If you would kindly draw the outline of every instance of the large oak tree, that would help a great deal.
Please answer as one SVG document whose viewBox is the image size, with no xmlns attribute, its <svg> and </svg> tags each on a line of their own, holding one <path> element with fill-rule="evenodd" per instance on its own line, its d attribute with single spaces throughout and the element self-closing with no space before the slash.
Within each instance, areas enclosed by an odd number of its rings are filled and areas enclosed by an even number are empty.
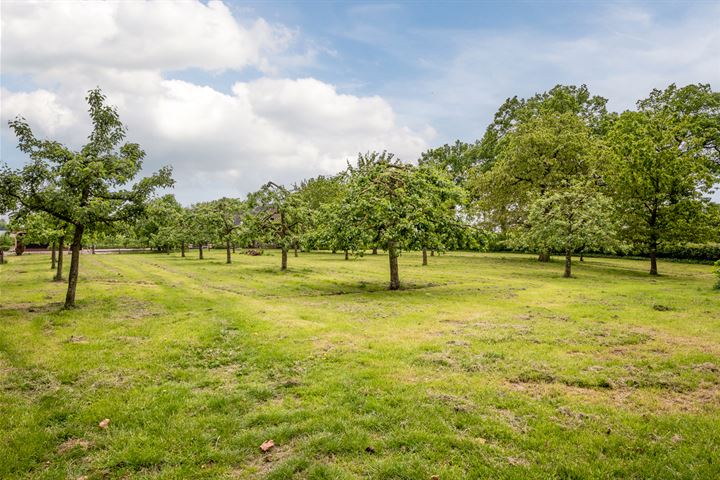
<svg viewBox="0 0 720 480">
<path fill-rule="evenodd" d="M 650 275 L 658 275 L 657 251 L 664 244 L 687 241 L 701 241 L 710 238 L 713 210 L 708 194 L 718 179 L 720 164 L 720 92 L 713 92 L 709 85 L 691 85 L 681 88 L 672 85 L 664 90 L 654 90 L 648 98 L 638 102 L 638 110 L 623 112 L 608 134 L 609 150 L 605 158 L 606 172 L 605 177 L 610 187 L 623 222 L 622 232 L 626 239 L 650 255 Z"/>
<path fill-rule="evenodd" d="M 592 94 L 585 85 L 578 86 L 570 85 L 557 85 L 548 91 L 537 94 L 527 99 L 515 97 L 508 98 L 499 108 L 480 142 L 476 144 L 475 152 L 478 168 L 484 171 L 492 167 L 507 145 L 507 137 L 521 126 L 536 117 L 551 114 L 570 114 L 575 116 L 595 135 L 604 135 L 616 115 L 608 113 L 606 107 L 607 99 Z"/>
<path fill-rule="evenodd" d="M 575 179 L 588 177 L 597 156 L 598 145 L 590 127 L 574 112 L 558 113 L 548 109 L 525 120 L 505 135 L 503 148 L 499 152 L 492 168 L 473 177 L 470 187 L 474 198 L 474 206 L 487 227 L 508 234 L 526 225 L 530 205 L 539 198 L 549 195 Z M 540 260 L 549 259 L 547 252 L 540 250 Z"/>
</svg>

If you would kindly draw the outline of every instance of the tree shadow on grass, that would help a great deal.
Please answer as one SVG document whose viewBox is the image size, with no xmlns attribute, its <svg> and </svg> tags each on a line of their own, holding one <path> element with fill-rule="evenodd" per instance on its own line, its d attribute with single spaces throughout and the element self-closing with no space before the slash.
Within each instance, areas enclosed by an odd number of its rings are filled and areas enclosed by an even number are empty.
<svg viewBox="0 0 720 480">
<path fill-rule="evenodd" d="M 331 284 L 329 289 L 325 290 L 318 290 L 317 296 L 332 296 L 352 294 L 381 293 L 404 292 L 408 292 L 446 286 L 451 284 L 430 282 L 426 283 L 402 282 L 399 290 L 390 290 L 387 282 L 365 282 L 349 281 L 347 282 L 335 282 Z"/>
<path fill-rule="evenodd" d="M 306 276 L 317 272 L 310 268 L 304 267 L 300 268 L 288 266 L 287 270 L 281 270 L 279 266 L 254 266 L 250 268 L 251 272 L 256 273 L 266 274 L 273 275 L 287 275 Z"/>
<path fill-rule="evenodd" d="M 64 308 L 63 302 L 53 302 L 42 304 L 26 303 L 24 302 L 16 304 L 0 306 L 0 313 L 15 313 L 19 314 L 34 313 L 42 314 L 63 312 Z"/>
</svg>

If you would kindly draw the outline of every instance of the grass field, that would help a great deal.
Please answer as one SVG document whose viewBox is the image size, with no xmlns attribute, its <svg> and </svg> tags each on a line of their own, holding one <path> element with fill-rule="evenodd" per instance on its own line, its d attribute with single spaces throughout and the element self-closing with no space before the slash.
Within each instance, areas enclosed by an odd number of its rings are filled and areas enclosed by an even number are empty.
<svg viewBox="0 0 720 480">
<path fill-rule="evenodd" d="M 720 478 L 720 297 L 708 266 L 660 262 L 660 278 L 646 276 L 647 262 L 595 258 L 574 266 L 572 279 L 563 279 L 561 260 L 544 265 L 522 255 L 452 253 L 430 259 L 430 266 L 421 267 L 419 254 L 404 254 L 399 261 L 404 291 L 387 292 L 387 256 L 379 255 L 344 261 L 342 254 L 303 254 L 290 260 L 290 271 L 280 273 L 278 253 L 257 257 L 236 254 L 232 265 L 224 264 L 224 251 L 212 251 L 204 261 L 172 255 L 83 255 L 77 310 L 60 310 L 65 285 L 52 282 L 47 256 L 12 257 L 0 270 L 0 478 L 361 478 L 388 479 L 549 478 Z M 269 438 L 277 445 L 265 455 L 258 446 Z M 107 417 L 111 423 L 106 430 L 97 425 Z"/>
</svg>

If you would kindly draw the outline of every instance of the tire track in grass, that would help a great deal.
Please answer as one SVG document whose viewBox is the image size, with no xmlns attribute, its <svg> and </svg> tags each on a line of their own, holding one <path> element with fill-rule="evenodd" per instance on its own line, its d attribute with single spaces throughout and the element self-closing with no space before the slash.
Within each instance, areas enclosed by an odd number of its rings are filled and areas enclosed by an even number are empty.
<svg viewBox="0 0 720 480">
<path fill-rule="evenodd" d="M 133 264 L 123 263 L 119 266 L 114 261 L 112 267 L 119 274 L 126 278 L 134 278 L 136 279 L 124 283 L 131 285 L 141 285 L 150 283 L 162 288 L 169 292 L 176 290 L 179 285 L 188 284 L 183 281 L 182 277 L 177 275 L 171 278 L 162 271 L 151 271 L 147 266 L 156 266 L 153 263 L 145 261 L 143 262 L 133 262 Z M 107 255 L 100 261 L 106 264 L 106 262 L 111 261 L 110 255 Z M 152 281 L 148 280 L 151 277 Z"/>
<path fill-rule="evenodd" d="M 252 317 L 255 322 L 270 322 L 278 332 L 289 326 L 317 328 L 320 324 L 314 321 L 302 320 L 293 310 L 295 305 L 279 303 L 269 303 L 264 299 L 255 297 L 249 293 L 237 292 L 216 287 L 208 284 L 206 280 L 194 274 L 187 274 L 152 261 L 142 262 L 143 272 L 155 279 L 161 284 L 165 292 L 170 292 L 173 297 L 193 297 L 189 302 L 186 298 L 166 303 L 182 305 L 186 303 L 198 305 L 200 309 L 207 308 L 217 311 L 218 302 L 226 310 L 236 316 Z M 217 294 L 222 295 L 226 300 L 219 300 Z M 197 307 L 186 311 L 198 312 Z M 215 295 L 208 293 L 209 290 L 216 293 Z M 237 302 L 239 296 L 243 302 Z"/>
<path fill-rule="evenodd" d="M 165 276 L 171 275 L 175 278 L 179 278 L 192 279 L 194 286 L 199 286 L 211 289 L 225 293 L 229 293 L 242 296 L 249 299 L 257 297 L 258 295 L 254 289 L 246 288 L 245 293 L 227 288 L 219 287 L 208 283 L 208 279 L 202 278 L 199 274 L 179 270 L 168 266 L 155 263 L 147 263 L 150 265 L 163 272 Z"/>
<path fill-rule="evenodd" d="M 208 283 L 206 279 L 194 272 L 183 271 L 170 265 L 158 263 L 157 258 L 143 264 L 152 268 L 161 276 L 175 280 L 181 278 L 184 286 L 193 290 L 199 289 L 209 289 L 222 295 L 242 299 L 245 307 L 250 310 L 258 318 L 269 319 L 273 325 L 284 328 L 288 326 L 320 328 L 324 332 L 328 327 L 324 313 L 327 304 L 318 305 L 316 301 L 323 298 L 340 300 L 341 293 L 333 292 L 319 292 L 315 294 L 268 295 L 252 294 L 256 291 L 240 285 L 236 287 L 220 286 Z M 357 321 L 357 316 L 363 312 L 340 310 L 335 300 L 330 306 L 336 312 L 344 315 L 340 323 L 352 329 L 362 329 L 362 324 Z M 463 289 L 458 285 L 433 285 L 428 287 L 424 286 L 404 290 L 398 293 L 403 296 L 412 295 L 419 290 L 448 288 L 447 292 L 462 295 L 457 289 L 477 291 L 477 285 Z M 374 291 L 366 291 L 348 292 L 341 295 L 350 295 L 354 298 L 368 294 L 387 294 L 385 288 Z M 406 315 L 415 310 L 416 306 L 411 305 L 403 312 L 394 311 L 396 315 Z M 273 302 L 272 299 L 287 299 L 286 303 Z M 310 314 L 301 312 L 303 308 L 310 310 Z M 373 303 L 387 299 L 370 300 Z M 415 321 L 406 319 L 403 324 Z M 498 293 L 493 289 L 489 294 Z M 383 327 L 390 328 L 389 324 Z"/>
<path fill-rule="evenodd" d="M 302 293 L 294 292 L 290 295 L 266 294 L 261 293 L 256 289 L 246 286 L 238 286 L 242 291 L 229 287 L 207 283 L 207 279 L 201 277 L 195 273 L 182 272 L 164 265 L 153 263 L 151 264 L 157 268 L 179 275 L 192 278 L 204 287 L 222 292 L 229 293 L 253 299 L 259 298 L 268 299 L 295 298 L 311 298 L 331 296 L 352 295 L 378 294 L 387 293 L 387 288 L 378 286 L 368 289 L 363 287 L 363 283 L 359 281 L 356 286 L 351 287 L 352 291 L 339 290 L 337 291 L 318 291 L 311 293 Z M 477 286 L 469 283 L 461 282 L 450 282 L 438 283 L 416 284 L 405 282 L 405 287 L 401 288 L 400 292 L 410 292 L 419 290 L 436 289 L 447 287 L 454 289 L 465 285 L 467 290 L 476 290 Z"/>
<path fill-rule="evenodd" d="M 274 342 L 287 336 L 283 332 L 288 328 L 318 329 L 318 322 L 302 320 L 295 310 L 295 305 L 282 303 L 268 303 L 265 298 L 260 298 L 252 291 L 246 290 L 242 292 L 209 284 L 207 279 L 194 272 L 183 271 L 155 260 L 143 263 L 144 268 L 151 270 L 153 276 L 170 285 L 170 289 L 193 297 L 190 303 L 199 305 L 189 311 L 204 314 L 206 310 L 211 315 L 218 316 L 218 328 L 225 329 L 230 319 L 242 318 L 247 332 L 260 332 L 267 329 L 256 341 L 264 342 L 269 341 Z"/>
</svg>

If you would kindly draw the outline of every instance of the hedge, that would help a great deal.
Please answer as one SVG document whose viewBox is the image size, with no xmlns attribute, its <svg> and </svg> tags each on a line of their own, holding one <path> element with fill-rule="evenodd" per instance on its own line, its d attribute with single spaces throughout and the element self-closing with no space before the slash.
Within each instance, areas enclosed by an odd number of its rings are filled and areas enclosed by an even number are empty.
<svg viewBox="0 0 720 480">
<path fill-rule="evenodd" d="M 692 243 L 682 244 L 666 245 L 659 249 L 657 253 L 658 258 L 689 261 L 712 264 L 720 259 L 720 243 L 708 243 L 702 244 Z M 499 238 L 496 238 L 488 243 L 488 251 L 495 252 L 511 252 L 532 253 L 530 252 L 509 248 L 506 242 Z M 620 251 L 610 255 L 612 256 L 648 258 L 647 251 L 631 248 L 624 251 Z M 584 254 L 591 255 L 608 255 L 608 252 L 594 251 L 588 251 Z"/>
</svg>

